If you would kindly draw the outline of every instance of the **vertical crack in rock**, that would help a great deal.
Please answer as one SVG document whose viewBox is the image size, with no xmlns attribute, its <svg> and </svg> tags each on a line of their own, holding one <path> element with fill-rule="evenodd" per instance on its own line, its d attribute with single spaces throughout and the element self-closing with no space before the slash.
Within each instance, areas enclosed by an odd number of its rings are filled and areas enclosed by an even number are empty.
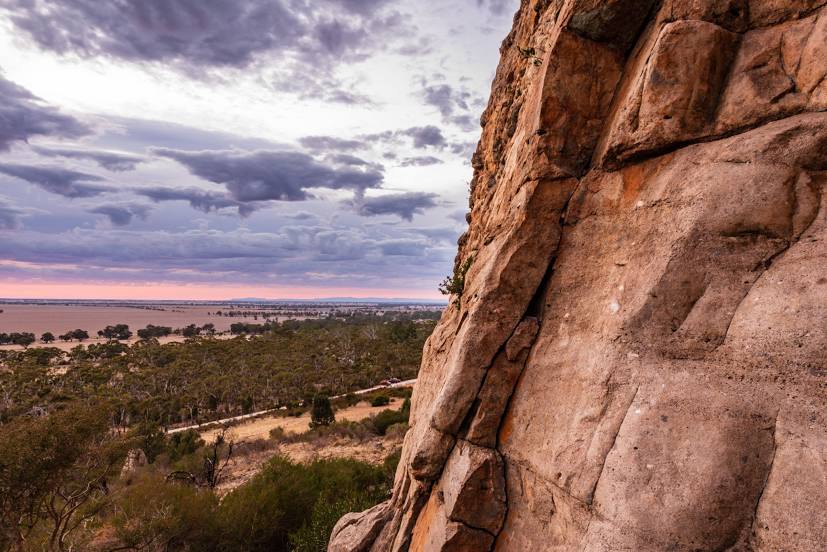
<svg viewBox="0 0 827 552">
<path fill-rule="evenodd" d="M 758 513 L 760 505 L 770 479 L 775 461 L 778 445 L 777 435 L 778 425 L 778 419 L 779 413 L 776 413 L 771 430 L 772 432 L 772 449 L 771 456 L 763 483 L 756 499 L 753 511 L 748 523 L 749 530 L 745 538 L 751 540 L 755 534 L 755 526 L 758 521 Z"/>
<path fill-rule="evenodd" d="M 590 492 L 588 493 L 586 502 L 590 507 L 593 502 L 595 493 L 606 466 L 606 461 L 614 448 L 621 430 L 638 395 L 639 387 L 636 387 L 621 419 L 613 433 L 611 444 L 608 448 L 606 453 L 600 463 L 599 471 Z M 606 404 L 607 408 L 609 403 L 607 400 Z"/>
</svg>

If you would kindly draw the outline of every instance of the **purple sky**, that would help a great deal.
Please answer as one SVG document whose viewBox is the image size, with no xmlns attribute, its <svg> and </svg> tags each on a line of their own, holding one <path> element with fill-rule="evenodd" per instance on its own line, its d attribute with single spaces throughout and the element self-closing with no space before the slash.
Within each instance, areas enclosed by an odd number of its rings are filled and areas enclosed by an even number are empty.
<svg viewBox="0 0 827 552">
<path fill-rule="evenodd" d="M 451 269 L 457 237 L 464 229 L 471 154 L 479 135 L 479 119 L 517 0 L 110 0 L 6 0 L 0 4 L 0 280 L 0 297 L 173 298 L 375 296 L 437 297 L 436 285 Z"/>
</svg>

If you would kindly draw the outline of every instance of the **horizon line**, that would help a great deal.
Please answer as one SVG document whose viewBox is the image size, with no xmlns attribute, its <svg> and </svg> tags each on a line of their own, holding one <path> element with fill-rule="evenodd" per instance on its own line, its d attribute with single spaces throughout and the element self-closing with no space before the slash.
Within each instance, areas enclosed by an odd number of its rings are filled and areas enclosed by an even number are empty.
<svg viewBox="0 0 827 552">
<path fill-rule="evenodd" d="M 62 302 L 83 302 L 98 301 L 134 303 L 161 302 L 167 303 L 184 302 L 207 303 L 256 303 L 277 302 L 281 303 L 300 302 L 384 302 L 390 301 L 395 302 L 447 304 L 449 300 L 402 297 L 377 297 L 373 296 L 357 297 L 344 297 L 330 296 L 328 297 L 293 298 L 235 298 L 213 299 L 199 299 L 191 298 L 169 299 L 145 298 L 141 299 L 129 298 L 109 298 L 105 297 L 91 298 L 75 298 L 11 297 L 0 297 L 0 303 L 9 302 L 35 301 Z"/>
</svg>

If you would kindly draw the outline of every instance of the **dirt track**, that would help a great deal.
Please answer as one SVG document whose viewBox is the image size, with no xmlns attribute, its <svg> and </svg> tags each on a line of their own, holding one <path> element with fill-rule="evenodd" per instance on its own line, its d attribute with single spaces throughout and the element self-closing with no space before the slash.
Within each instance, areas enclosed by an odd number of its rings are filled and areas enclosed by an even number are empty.
<svg viewBox="0 0 827 552">
<path fill-rule="evenodd" d="M 302 433 L 309 430 L 310 416 L 309 412 L 297 417 L 271 417 L 257 418 L 230 428 L 226 432 L 225 436 L 237 442 L 268 438 L 271 430 L 280 427 L 287 433 Z M 404 399 L 392 398 L 388 406 L 372 407 L 368 402 L 361 402 L 351 407 L 338 410 L 335 413 L 336 420 L 359 421 L 387 409 L 399 410 Z M 212 442 L 220 432 L 220 427 L 202 431 L 201 436 L 206 442 Z"/>
</svg>

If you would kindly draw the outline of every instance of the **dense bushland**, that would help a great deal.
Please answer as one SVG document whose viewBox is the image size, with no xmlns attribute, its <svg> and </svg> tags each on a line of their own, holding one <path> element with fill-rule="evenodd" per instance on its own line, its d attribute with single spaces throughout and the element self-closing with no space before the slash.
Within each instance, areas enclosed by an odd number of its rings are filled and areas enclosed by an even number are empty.
<svg viewBox="0 0 827 552">
<path fill-rule="evenodd" d="M 380 466 L 340 459 L 298 464 L 276 454 L 254 478 L 219 500 L 215 492 L 231 462 L 257 451 L 276 451 L 280 443 L 345 438 L 356 441 L 387 433 L 391 426 L 406 428 L 411 402 L 406 399 L 399 411 L 387 410 L 362 421 L 319 425 L 305 434 L 291 436 L 273 435 L 270 440 L 236 445 L 221 438 L 206 444 L 193 429 L 167 436 L 150 424 L 141 424 L 122 434 L 111 430 L 108 404 L 94 401 L 55 407 L 54 411 L 40 417 L 22 416 L 0 426 L 0 550 L 51 551 L 85 550 L 208 551 L 324 551 L 333 525 L 346 512 L 365 509 L 387 498 L 399 458 L 398 450 Z"/>
<path fill-rule="evenodd" d="M 0 423 L 21 415 L 47 412 L 60 405 L 88 399 L 106 400 L 111 406 L 112 425 L 125 428 L 146 422 L 166 427 L 178 424 L 193 424 L 260 410 L 309 404 L 314 396 L 343 394 L 353 390 L 369 387 L 386 378 L 413 378 L 418 370 L 423 344 L 433 327 L 433 321 L 382 321 L 367 318 L 350 321 L 327 320 L 289 321 L 274 325 L 263 335 L 221 340 L 208 337 L 196 337 L 181 343 L 160 344 L 152 338 L 130 345 L 115 341 L 76 347 L 68 354 L 56 348 L 34 348 L 24 351 L 0 351 Z"/>
</svg>

